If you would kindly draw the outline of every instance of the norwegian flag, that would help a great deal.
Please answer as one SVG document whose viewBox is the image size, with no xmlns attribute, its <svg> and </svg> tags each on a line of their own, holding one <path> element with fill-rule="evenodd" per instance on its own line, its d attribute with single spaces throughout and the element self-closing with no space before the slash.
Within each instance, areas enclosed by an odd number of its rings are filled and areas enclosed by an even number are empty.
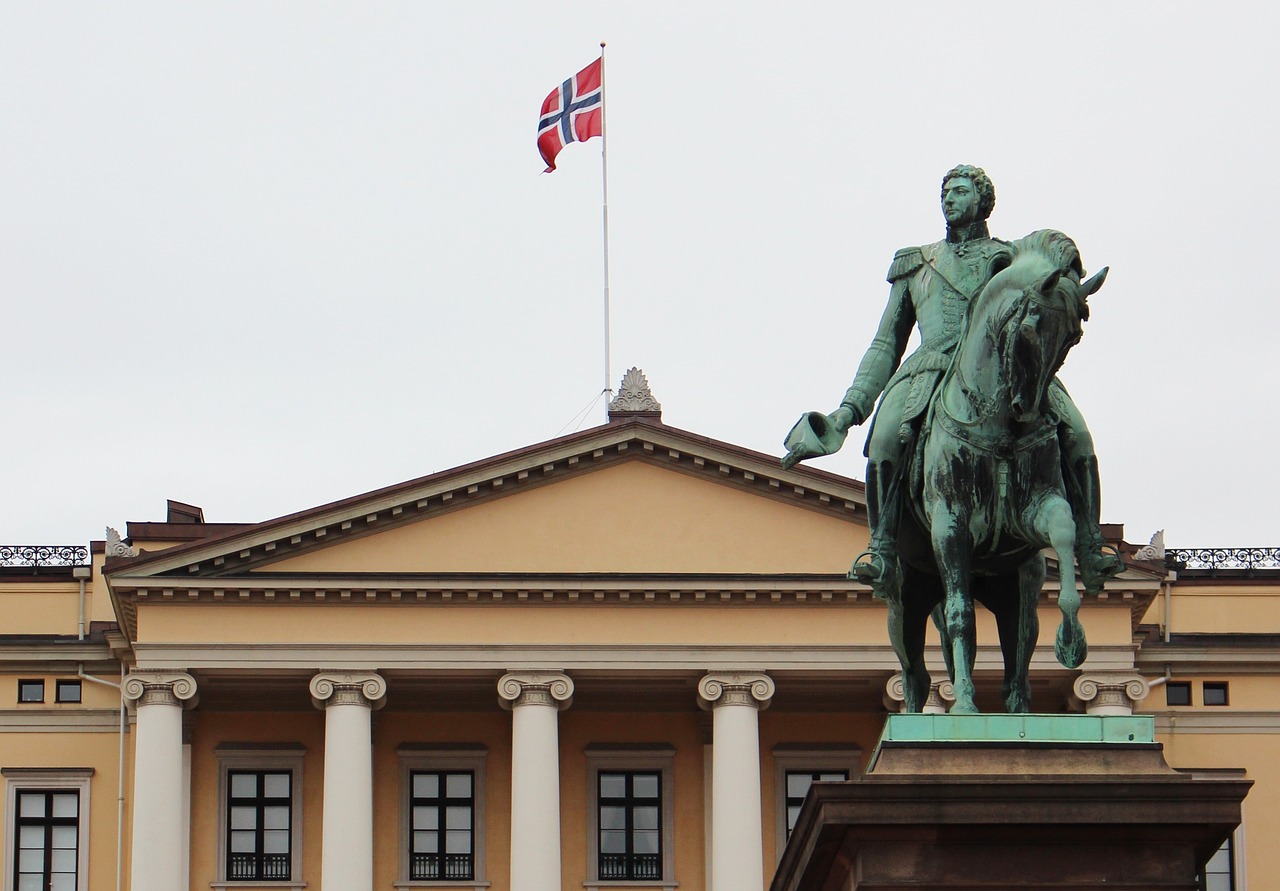
<svg viewBox="0 0 1280 891">
<path fill-rule="evenodd" d="M 543 102 L 538 127 L 538 147 L 542 157 L 548 166 L 544 172 L 552 172 L 556 169 L 554 158 L 568 143 L 585 141 L 593 137 L 603 135 L 602 59 L 597 59 L 551 92 Z"/>
</svg>

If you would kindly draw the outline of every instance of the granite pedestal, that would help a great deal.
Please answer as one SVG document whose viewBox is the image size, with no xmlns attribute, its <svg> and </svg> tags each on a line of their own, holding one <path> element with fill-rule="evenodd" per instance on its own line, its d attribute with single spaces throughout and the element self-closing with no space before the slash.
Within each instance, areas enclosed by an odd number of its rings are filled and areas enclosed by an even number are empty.
<svg viewBox="0 0 1280 891">
<path fill-rule="evenodd" d="M 1239 823 L 1241 802 L 1252 783 L 1241 771 L 1177 771 L 1166 765 L 1151 716 L 985 715 L 891 715 L 866 775 L 854 782 L 813 784 L 772 884 L 771 891 L 877 891 L 962 889 L 969 891 L 1124 889 L 1128 891 L 1196 891 L 1198 871 Z"/>
</svg>

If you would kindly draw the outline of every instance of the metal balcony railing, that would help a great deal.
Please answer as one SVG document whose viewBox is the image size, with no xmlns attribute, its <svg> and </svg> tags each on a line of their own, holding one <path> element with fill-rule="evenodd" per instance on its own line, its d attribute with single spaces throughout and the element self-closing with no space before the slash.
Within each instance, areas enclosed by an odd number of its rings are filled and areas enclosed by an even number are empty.
<svg viewBox="0 0 1280 891">
<path fill-rule="evenodd" d="M 76 545 L 0 545 L 0 567 L 64 567 L 86 565 L 90 563 L 88 547 Z"/>
</svg>

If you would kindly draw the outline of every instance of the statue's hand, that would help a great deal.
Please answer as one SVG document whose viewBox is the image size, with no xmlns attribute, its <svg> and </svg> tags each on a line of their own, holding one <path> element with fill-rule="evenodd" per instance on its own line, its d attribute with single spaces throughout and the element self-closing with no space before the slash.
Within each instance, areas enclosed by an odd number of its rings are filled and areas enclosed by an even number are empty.
<svg viewBox="0 0 1280 891">
<path fill-rule="evenodd" d="M 828 418 L 833 428 L 841 433 L 845 433 L 852 427 L 861 424 L 863 420 L 849 405 L 842 405 L 837 410 L 828 416 Z"/>
</svg>

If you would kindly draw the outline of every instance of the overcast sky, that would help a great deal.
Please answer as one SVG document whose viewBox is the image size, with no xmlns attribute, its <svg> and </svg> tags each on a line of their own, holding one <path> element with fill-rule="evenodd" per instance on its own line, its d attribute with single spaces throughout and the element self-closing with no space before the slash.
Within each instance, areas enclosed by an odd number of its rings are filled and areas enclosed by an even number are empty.
<svg viewBox="0 0 1280 891">
<path fill-rule="evenodd" d="M 1131 542 L 1165 527 L 1169 545 L 1280 545 L 1275 447 L 1280 205 L 1275 13 L 1260 3 L 794 3 L 43 3 L 0 4 L 0 283 L 3 299 L 0 543 L 82 543 L 130 520 L 163 519 L 166 497 L 202 505 L 210 521 L 260 521 L 567 433 L 603 387 L 600 140 L 567 148 L 547 176 L 534 146 L 537 111 L 547 91 L 607 49 L 614 385 L 632 364 L 645 369 L 668 424 L 773 454 L 802 410 L 836 408 L 873 333 L 889 290 L 883 278 L 896 248 L 941 239 L 940 176 L 956 162 L 983 165 L 998 189 L 992 234 L 1012 238 L 1049 226 L 1074 236 L 1089 270 L 1112 269 L 1062 377 L 1089 421 L 1103 468 L 1104 521 L 1124 523 Z M 821 468 L 863 479 L 859 431 Z M 584 425 L 604 421 L 596 404 Z"/>
</svg>

